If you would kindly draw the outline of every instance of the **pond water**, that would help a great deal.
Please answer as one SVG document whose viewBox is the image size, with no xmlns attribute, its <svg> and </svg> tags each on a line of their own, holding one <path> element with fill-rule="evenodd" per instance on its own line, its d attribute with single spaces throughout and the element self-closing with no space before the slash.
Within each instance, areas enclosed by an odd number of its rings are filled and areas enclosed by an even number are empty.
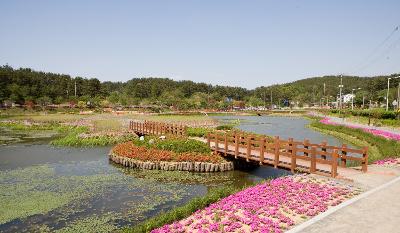
<svg viewBox="0 0 400 233">
<path fill-rule="evenodd" d="M 48 140 L 32 140 L 28 142 L 24 140 L 25 134 L 13 135 L 9 132 L 9 137 L 18 138 L 13 141 L 25 143 L 10 143 L 0 146 L 0 232 L 109 232 L 127 226 L 132 226 L 164 210 L 168 210 L 185 203 L 194 197 L 205 195 L 210 188 L 227 185 L 240 187 L 257 182 L 269 177 L 276 177 L 289 172 L 269 167 L 261 167 L 248 171 L 235 171 L 207 174 L 183 172 L 155 171 L 140 171 L 122 167 L 109 161 L 107 155 L 111 147 L 89 148 L 85 149 L 52 147 L 48 145 Z"/>
<path fill-rule="evenodd" d="M 311 121 L 300 117 L 271 116 L 239 116 L 225 115 L 223 116 L 213 116 L 217 119 L 221 121 L 225 121 L 226 123 L 239 122 L 237 126 L 240 130 L 262 134 L 272 136 L 278 136 L 284 139 L 292 138 L 299 141 L 303 141 L 305 139 L 309 139 L 313 143 L 319 143 L 326 140 L 329 145 L 340 146 L 345 142 L 339 139 L 329 135 L 326 135 L 308 128 L 307 126 Z M 350 148 L 355 146 L 349 145 Z"/>
</svg>

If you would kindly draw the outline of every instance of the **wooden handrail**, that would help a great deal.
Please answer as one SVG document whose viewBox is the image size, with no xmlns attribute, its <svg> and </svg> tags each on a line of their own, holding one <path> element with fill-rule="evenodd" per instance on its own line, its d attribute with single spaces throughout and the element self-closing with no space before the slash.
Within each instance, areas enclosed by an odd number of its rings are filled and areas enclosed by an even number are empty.
<svg viewBox="0 0 400 233">
<path fill-rule="evenodd" d="M 330 146 L 325 142 L 318 144 L 311 143 L 306 138 L 303 142 L 295 141 L 291 138 L 284 140 L 278 137 L 274 137 L 273 142 L 269 143 L 267 137 L 258 137 L 248 134 L 246 135 L 236 132 L 232 134 L 217 132 L 207 133 L 207 143 L 211 148 L 224 154 L 225 156 L 232 155 L 237 159 L 239 156 L 247 160 L 245 161 L 255 161 L 261 164 L 265 163 L 270 164 L 276 167 L 280 166 L 289 168 L 293 173 L 299 166 L 297 160 L 310 161 L 308 170 L 310 173 L 329 174 L 333 177 L 337 177 L 338 164 L 338 160 L 345 161 L 350 160 L 362 162 L 362 171 L 366 172 L 368 163 L 368 147 L 361 150 L 348 148 L 344 144 L 342 147 Z M 323 164 L 331 166 L 331 170 L 321 170 L 317 168 L 317 164 Z M 351 156 L 346 152 L 360 154 L 360 157 Z M 304 169 L 304 161 L 300 168 Z M 266 158 L 266 154 L 271 154 Z"/>
<path fill-rule="evenodd" d="M 170 124 L 159 122 L 148 121 L 140 122 L 132 122 L 132 120 L 129 124 L 129 129 L 137 133 L 142 134 L 147 134 L 158 135 L 165 134 L 182 135 L 180 136 L 186 135 L 187 127 L 187 126 L 180 125 L 174 124 Z"/>
</svg>

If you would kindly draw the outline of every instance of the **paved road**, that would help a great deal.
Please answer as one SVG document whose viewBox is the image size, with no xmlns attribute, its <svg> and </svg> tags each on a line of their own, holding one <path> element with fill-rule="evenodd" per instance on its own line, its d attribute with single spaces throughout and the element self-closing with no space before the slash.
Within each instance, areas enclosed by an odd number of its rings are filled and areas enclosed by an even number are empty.
<svg viewBox="0 0 400 233">
<path fill-rule="evenodd" d="M 299 232 L 310 233 L 317 233 L 324 232 L 328 233 L 349 232 L 349 233 L 356 232 L 368 233 L 369 232 L 373 233 L 382 232 L 400 232 L 400 179 L 393 184 L 366 197 L 355 202 L 350 205 L 343 208 L 323 219 L 315 223 Z"/>
<path fill-rule="evenodd" d="M 397 134 L 400 134 L 400 129 L 393 128 L 389 127 L 384 127 L 386 126 L 379 127 L 371 125 L 363 124 L 350 121 L 349 121 L 345 118 L 341 118 L 333 116 L 330 116 L 315 112 L 311 112 L 311 115 L 315 115 L 316 116 L 329 118 L 330 120 L 331 121 L 339 124 L 351 126 L 357 126 L 359 127 L 372 129 L 381 130 Z"/>
</svg>

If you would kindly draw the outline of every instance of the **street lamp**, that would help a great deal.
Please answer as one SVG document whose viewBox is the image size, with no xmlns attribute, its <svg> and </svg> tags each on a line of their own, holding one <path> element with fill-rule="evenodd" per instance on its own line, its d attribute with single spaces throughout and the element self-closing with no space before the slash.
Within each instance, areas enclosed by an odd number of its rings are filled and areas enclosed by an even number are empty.
<svg viewBox="0 0 400 233">
<path fill-rule="evenodd" d="M 352 110 L 354 110 L 354 92 L 355 90 L 359 90 L 362 88 L 358 88 L 356 89 L 352 89 Z"/>
</svg>

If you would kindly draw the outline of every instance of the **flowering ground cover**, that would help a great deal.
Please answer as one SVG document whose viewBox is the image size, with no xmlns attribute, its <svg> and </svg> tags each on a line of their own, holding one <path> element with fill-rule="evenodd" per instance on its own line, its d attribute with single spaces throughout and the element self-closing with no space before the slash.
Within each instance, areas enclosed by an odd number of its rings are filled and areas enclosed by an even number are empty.
<svg viewBox="0 0 400 233">
<path fill-rule="evenodd" d="M 182 152 L 180 153 L 169 150 L 165 150 L 154 148 L 150 148 L 148 147 L 135 145 L 135 143 L 131 141 L 123 143 L 117 144 L 112 150 L 112 152 L 119 156 L 122 156 L 139 160 L 144 161 L 162 161 L 185 162 L 204 162 L 217 163 L 225 161 L 222 157 L 214 153 L 204 154 L 206 153 L 192 152 Z"/>
<path fill-rule="evenodd" d="M 374 164 L 388 166 L 398 165 L 400 164 L 400 160 L 399 160 L 395 158 L 388 158 L 380 160 L 374 162 Z"/>
<path fill-rule="evenodd" d="M 361 192 L 361 190 L 352 186 L 344 185 L 332 180 L 316 178 L 308 175 L 295 175 L 275 179 L 246 189 L 223 199 L 210 205 L 204 209 L 196 212 L 187 218 L 159 228 L 152 231 L 154 233 L 183 232 L 282 232 L 303 221 L 325 211 L 331 206 L 335 206 Z"/>
<path fill-rule="evenodd" d="M 370 133 L 374 135 L 383 137 L 388 139 L 392 139 L 398 141 L 400 141 L 400 134 L 398 134 L 390 132 L 383 130 L 374 129 L 362 127 L 358 125 L 348 124 L 347 124 L 343 126 L 345 126 L 351 128 L 356 128 L 361 129 L 366 132 Z M 328 118 L 323 118 L 323 119 L 319 121 L 324 124 L 331 125 L 342 125 L 335 122 L 330 121 L 330 119 Z"/>
</svg>

